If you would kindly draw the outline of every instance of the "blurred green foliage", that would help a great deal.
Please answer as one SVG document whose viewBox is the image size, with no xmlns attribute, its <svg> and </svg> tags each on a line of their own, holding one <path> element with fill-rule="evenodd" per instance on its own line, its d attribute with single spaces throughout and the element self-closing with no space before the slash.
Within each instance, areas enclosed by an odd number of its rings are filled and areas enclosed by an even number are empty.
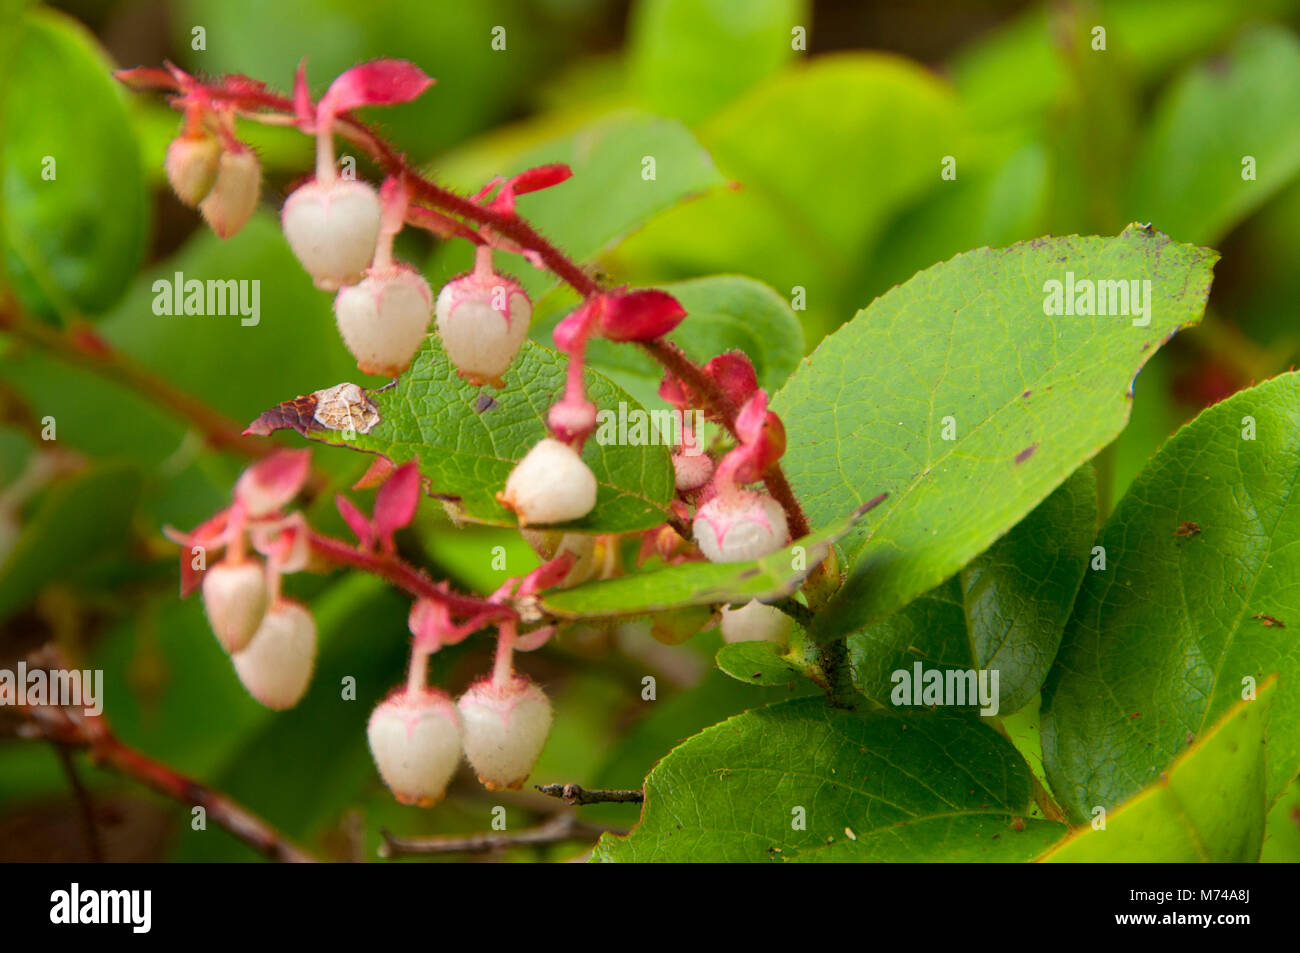
<svg viewBox="0 0 1300 953">
<path fill-rule="evenodd" d="M 333 329 L 329 301 L 297 267 L 272 218 L 287 186 L 310 166 L 310 143 L 282 129 L 247 129 L 268 170 L 264 209 L 236 239 L 219 242 L 167 194 L 158 170 L 177 117 L 147 97 L 125 95 L 108 76 L 110 49 L 132 67 L 168 58 L 201 73 L 244 72 L 285 90 L 304 56 L 314 92 L 345 67 L 378 55 L 412 58 L 439 81 L 420 101 L 369 116 L 429 171 L 462 191 L 540 161 L 570 161 L 577 175 L 558 189 L 521 198 L 520 209 L 576 256 L 633 285 L 741 274 L 722 288 L 684 282 L 673 290 L 709 316 L 711 351 L 744 346 L 773 390 L 817 342 L 893 285 L 964 250 L 1068 232 L 1114 235 L 1131 221 L 1151 222 L 1177 241 L 1214 243 L 1223 251 L 1206 322 L 1159 353 L 1138 376 L 1132 423 L 1096 463 L 1103 512 L 1173 431 L 1207 403 L 1294 364 L 1300 345 L 1294 322 L 1300 284 L 1300 44 L 1295 0 L 1038 3 L 975 34 L 953 37 L 941 62 L 872 50 L 872 36 L 821 37 L 817 19 L 831 5 L 800 0 L 636 0 L 627 14 L 608 0 L 480 0 L 475 3 L 189 0 L 163 5 L 83 1 L 27 12 L 20 1 L 0 5 L 0 278 L 31 312 L 56 325 L 91 318 L 105 339 L 154 374 L 242 424 L 273 403 L 359 376 Z M 114 382 L 0 333 L 0 480 L 11 485 L 41 443 L 42 418 L 57 420 L 57 446 L 85 463 L 16 507 L 25 534 L 0 569 L 0 666 L 51 638 L 75 661 L 106 670 L 106 714 L 124 740 L 236 796 L 297 839 L 328 856 L 374 856 L 381 826 L 408 833 L 484 831 L 496 800 L 462 776 L 447 803 L 432 813 L 394 805 L 370 767 L 362 730 L 371 704 L 403 676 L 406 601 L 369 579 L 294 578 L 295 596 L 310 601 L 323 637 L 317 676 L 303 705 L 282 716 L 260 709 L 243 691 L 193 602 L 175 600 L 175 550 L 159 536 L 163 524 L 191 527 L 222 505 L 243 461 L 205 448 L 187 421 Z M 633 786 L 679 741 L 729 716 L 790 692 L 743 685 L 712 670 L 716 634 L 668 651 L 629 626 L 564 639 L 520 663 L 553 693 L 557 725 L 533 780 Z M 454 528 L 429 504 L 402 544 L 455 583 L 484 592 L 537 564 L 532 551 L 507 530 Z M 260 280 L 262 321 L 154 315 L 152 281 L 175 273 Z M 0 741 L 0 825 L 45 801 L 67 802 L 67 782 L 50 751 L 30 742 Z M 252 859 L 249 849 L 216 830 L 191 831 L 188 812 L 171 806 L 167 855 L 179 859 Z M 329 501 L 359 478 L 368 461 L 344 449 L 319 447 L 313 457 L 330 478 L 310 511 L 317 526 L 343 533 Z M 500 257 L 538 297 L 539 337 L 573 301 L 525 262 Z M 1293 789 L 1270 816 L 1265 858 L 1300 860 Z M 438 658 L 438 679 L 458 690 L 488 665 L 483 641 Z M 596 363 L 639 399 L 653 400 L 653 369 L 595 352 Z M 465 248 L 412 243 L 434 285 L 469 264 Z M 144 796 L 112 775 L 83 771 L 96 796 Z M 511 827 L 536 822 L 537 800 L 508 801 Z M 583 816 L 631 824 L 636 809 L 602 806 Z M 573 856 L 572 846 L 512 852 L 512 860 Z M 728 308 L 738 295 L 758 317 L 746 328 Z M 641 677 L 658 674 L 658 698 L 641 700 Z M 343 678 L 356 678 L 356 701 L 339 702 Z M 1094 25 L 1106 27 L 1106 50 L 1094 50 Z M 794 49 L 795 27 L 806 27 L 808 51 Z M 45 156 L 55 158 L 57 178 L 41 178 Z M 1254 157 L 1256 178 L 1242 179 L 1244 156 Z M 505 50 L 492 48 L 493 28 L 504 27 Z"/>
</svg>

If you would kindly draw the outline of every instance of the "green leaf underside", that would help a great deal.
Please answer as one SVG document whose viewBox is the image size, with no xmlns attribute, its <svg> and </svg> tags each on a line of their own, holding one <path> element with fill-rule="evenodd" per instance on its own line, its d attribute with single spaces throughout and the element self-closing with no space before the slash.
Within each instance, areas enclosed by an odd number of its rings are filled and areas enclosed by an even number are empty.
<svg viewBox="0 0 1300 953">
<path fill-rule="evenodd" d="M 1239 702 L 1205 735 L 1188 748 L 1156 783 L 1120 807 L 1106 821 L 1105 829 L 1083 828 L 1045 854 L 1040 860 L 1060 862 L 1253 862 L 1260 858 L 1266 820 L 1266 727 L 1276 684 L 1273 679 L 1261 686 L 1256 700 Z"/>
<path fill-rule="evenodd" d="M 1027 766 L 1007 741 L 972 718 L 949 714 L 840 711 L 815 698 L 780 703 L 739 715 L 702 732 L 673 750 L 648 776 L 641 824 L 626 838 L 603 836 L 593 858 L 602 861 L 842 861 L 1023 860 L 1032 858 L 1064 834 L 1063 824 L 1030 819 L 1019 832 L 1012 824 L 1031 810 L 1031 780 Z M 794 829 L 800 807 L 806 816 L 806 830 Z"/>
<path fill-rule="evenodd" d="M 1091 465 L 1085 465 L 1006 535 L 952 578 L 892 615 L 848 637 L 854 685 L 879 704 L 889 705 L 894 671 L 910 671 L 918 660 L 925 668 L 998 671 L 999 715 L 1018 711 L 1037 694 L 1056 655 L 1073 600 L 1087 566 L 1096 528 L 1096 481 Z"/>
<path fill-rule="evenodd" d="M 1277 702 L 1269 730 L 1268 790 L 1271 801 L 1300 770 L 1300 593 L 1300 496 L 1300 374 L 1289 372 L 1207 409 L 1171 439 L 1137 478 L 1102 531 L 1097 543 L 1105 549 L 1108 569 L 1086 573 L 1063 640 L 1057 666 L 1044 687 L 1044 763 L 1053 788 L 1073 818 L 1086 820 L 1095 806 L 1115 807 L 1152 783 L 1171 762 L 1242 697 L 1245 681 L 1280 674 Z M 1256 439 L 1242 439 L 1252 420 Z"/>
<path fill-rule="evenodd" d="M 752 685 L 767 686 L 789 685 L 807 678 L 807 672 L 782 656 L 780 646 L 768 641 L 749 641 L 723 645 L 715 656 L 718 668 L 733 678 Z"/>
<path fill-rule="evenodd" d="M 539 441 L 547 436 L 546 413 L 563 392 L 567 359 L 557 352 L 527 340 L 506 376 L 504 390 L 475 387 L 458 377 L 433 333 L 394 388 L 370 393 L 381 419 L 372 429 L 345 440 L 342 431 L 318 431 L 311 436 L 332 444 L 384 455 L 399 465 L 416 458 L 432 494 L 453 498 L 470 520 L 497 525 L 517 525 L 514 516 L 495 499 L 516 463 Z M 588 441 L 582 456 L 598 481 L 597 505 L 587 517 L 564 527 L 581 532 L 628 532 L 660 526 L 667 517 L 667 505 L 676 489 L 668 445 L 602 445 L 594 438 Z M 630 412 L 641 406 L 606 378 L 588 369 L 585 375 L 588 396 L 600 410 L 617 411 L 622 401 Z"/>
<path fill-rule="evenodd" d="M 1159 233 L 1132 225 L 1117 237 L 1043 238 L 1002 249 L 978 249 L 933 267 L 878 299 L 807 358 L 773 403 L 788 428 L 786 472 L 814 524 L 851 500 L 888 492 L 890 498 L 841 545 L 852 568 L 849 579 L 820 618 L 818 638 L 832 638 L 891 613 L 953 574 L 1007 531 L 1120 431 L 1128 417 L 1132 379 L 1154 350 L 1179 328 L 1200 320 L 1210 282 L 1215 252 L 1173 242 Z M 1092 282 L 1150 280 L 1150 324 L 1136 327 L 1129 315 L 1045 315 L 1045 282 L 1067 280 L 1067 271 Z M 947 417 L 955 419 L 955 440 L 942 439 Z"/>
<path fill-rule="evenodd" d="M 826 557 L 830 545 L 849 531 L 863 516 L 866 503 L 848 517 L 777 552 L 753 561 L 733 563 L 690 562 L 658 570 L 587 583 L 569 589 L 555 590 L 543 595 L 542 606 L 554 615 L 565 618 L 633 616 L 677 607 L 745 603 L 751 600 L 770 601 L 787 596 L 794 592 L 810 570 Z"/>
</svg>

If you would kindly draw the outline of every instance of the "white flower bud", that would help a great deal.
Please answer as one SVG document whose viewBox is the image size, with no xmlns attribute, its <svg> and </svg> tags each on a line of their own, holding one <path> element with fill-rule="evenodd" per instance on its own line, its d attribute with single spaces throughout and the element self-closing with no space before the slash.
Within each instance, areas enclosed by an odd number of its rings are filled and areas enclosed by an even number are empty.
<svg viewBox="0 0 1300 953">
<path fill-rule="evenodd" d="M 281 600 L 270 608 L 247 647 L 232 656 L 234 666 L 243 684 L 253 697 L 268 708 L 282 710 L 295 706 L 307 691 L 314 665 L 317 640 L 315 623 L 309 611 L 301 604 L 287 600 Z"/>
<path fill-rule="evenodd" d="M 181 202 L 194 208 L 210 191 L 218 175 L 221 151 L 219 141 L 211 135 L 201 134 L 196 136 L 182 135 L 173 140 L 168 146 L 165 163 L 167 178 Z"/>
<path fill-rule="evenodd" d="M 715 496 L 699 508 L 692 526 L 696 542 L 708 561 L 724 563 L 753 560 L 777 551 L 786 544 L 788 537 L 787 519 L 780 505 L 768 495 L 748 490 L 741 490 L 729 498 Z"/>
<path fill-rule="evenodd" d="M 312 181 L 296 189 L 285 202 L 282 212 L 282 228 L 291 249 L 319 289 L 331 291 L 359 281 L 374 256 L 381 218 L 381 202 L 375 190 L 364 181 L 335 179 L 325 185 Z"/>
<path fill-rule="evenodd" d="M 794 622 L 787 614 L 754 599 L 738 610 L 723 606 L 720 624 L 721 634 L 726 642 L 767 641 L 781 643 L 786 640 Z"/>
<path fill-rule="evenodd" d="M 527 335 L 532 312 L 531 302 L 521 287 L 511 279 L 490 272 L 486 276 L 470 273 L 451 280 L 441 289 L 436 302 L 437 327 L 448 358 L 461 375 L 475 383 L 496 383 L 509 368 Z"/>
<path fill-rule="evenodd" d="M 489 680 L 480 681 L 468 689 L 457 703 L 461 718 L 465 754 L 484 786 L 491 790 L 521 787 L 538 759 L 547 738 L 552 720 L 551 706 L 544 692 L 525 676 L 515 675 L 506 686 L 498 688 Z"/>
<path fill-rule="evenodd" d="M 414 270 L 404 265 L 376 273 L 373 269 L 360 283 L 341 289 L 336 297 L 335 312 L 340 333 L 363 373 L 394 377 L 406 370 L 425 337 L 431 317 L 432 295 L 427 282 Z"/>
<path fill-rule="evenodd" d="M 248 560 L 233 564 L 223 561 L 209 568 L 204 575 L 201 588 L 204 605 L 211 626 L 218 640 L 227 652 L 236 652 L 246 647 L 262 622 L 268 606 L 268 594 L 264 567 L 257 560 Z"/>
<path fill-rule="evenodd" d="M 461 758 L 461 729 L 456 707 L 447 695 L 433 688 L 415 693 L 402 689 L 393 693 L 376 707 L 368 722 L 367 736 L 371 752 L 381 777 L 400 803 L 428 807 L 441 800 Z"/>
<path fill-rule="evenodd" d="M 594 475 L 572 447 L 552 438 L 543 438 L 523 457 L 509 475 L 503 493 L 497 496 L 503 505 L 515 512 L 521 525 L 554 524 L 580 519 L 594 509 L 597 493 L 597 483 Z"/>
<path fill-rule="evenodd" d="M 214 232 L 222 239 L 231 237 L 241 229 L 256 209 L 261 189 L 261 168 L 256 155 L 249 149 L 237 151 L 226 150 L 221 152 L 215 181 L 199 205 L 199 210 Z"/>
<path fill-rule="evenodd" d="M 674 467 L 677 491 L 686 492 L 698 489 L 706 484 L 712 477 L 714 470 L 713 459 L 704 453 L 688 454 L 678 452 L 672 455 L 671 459 Z"/>
</svg>

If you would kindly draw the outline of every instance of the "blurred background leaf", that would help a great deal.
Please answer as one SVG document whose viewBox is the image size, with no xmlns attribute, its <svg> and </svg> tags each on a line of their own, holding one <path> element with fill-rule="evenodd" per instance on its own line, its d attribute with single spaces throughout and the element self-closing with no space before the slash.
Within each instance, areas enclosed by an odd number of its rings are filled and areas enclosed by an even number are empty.
<svg viewBox="0 0 1300 953">
<path fill-rule="evenodd" d="M 0 215 L 4 253 L 2 264 L 14 289 L 29 309 L 46 317 L 100 313 L 113 303 L 131 281 L 145 248 L 147 203 L 138 145 L 128 123 L 124 91 L 109 74 L 111 65 L 91 35 L 74 20 L 51 11 L 36 10 L 5 26 L 0 78 L 0 171 L 3 175 Z M 49 95 L 58 90 L 66 91 L 56 108 L 50 108 Z"/>
</svg>

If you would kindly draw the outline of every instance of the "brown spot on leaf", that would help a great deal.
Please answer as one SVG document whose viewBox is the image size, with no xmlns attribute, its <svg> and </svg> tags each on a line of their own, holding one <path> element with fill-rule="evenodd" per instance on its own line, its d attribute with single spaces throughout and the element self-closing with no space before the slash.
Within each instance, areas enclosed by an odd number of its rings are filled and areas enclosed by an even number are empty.
<svg viewBox="0 0 1300 953">
<path fill-rule="evenodd" d="M 1201 534 L 1201 529 L 1197 523 L 1190 521 L 1183 521 L 1174 532 L 1174 537 L 1189 537 Z"/>
<path fill-rule="evenodd" d="M 480 393 L 477 397 L 475 403 L 475 412 L 480 414 L 495 409 L 498 405 L 497 401 L 490 395 L 485 393 Z"/>
<path fill-rule="evenodd" d="M 291 428 L 303 435 L 323 429 L 314 419 L 317 402 L 315 394 L 307 394 L 280 403 L 259 415 L 246 429 L 243 433 L 253 435 L 266 436 L 278 430 Z"/>
<path fill-rule="evenodd" d="M 380 422 L 380 415 L 374 403 L 359 386 L 349 383 L 345 383 L 316 392 L 317 405 L 314 417 L 317 422 L 327 429 L 336 431 L 345 430 L 363 434 L 367 433 Z"/>
<path fill-rule="evenodd" d="M 1029 459 L 1036 451 L 1039 445 L 1037 441 L 1018 453 L 1015 458 L 1015 462 L 1017 465 L 1022 463 Z"/>
<path fill-rule="evenodd" d="M 278 430 L 290 428 L 305 436 L 315 432 L 348 430 L 361 434 L 368 433 L 381 419 L 373 402 L 358 385 L 344 383 L 280 403 L 261 414 L 250 424 L 244 433 L 265 436 Z"/>
</svg>

